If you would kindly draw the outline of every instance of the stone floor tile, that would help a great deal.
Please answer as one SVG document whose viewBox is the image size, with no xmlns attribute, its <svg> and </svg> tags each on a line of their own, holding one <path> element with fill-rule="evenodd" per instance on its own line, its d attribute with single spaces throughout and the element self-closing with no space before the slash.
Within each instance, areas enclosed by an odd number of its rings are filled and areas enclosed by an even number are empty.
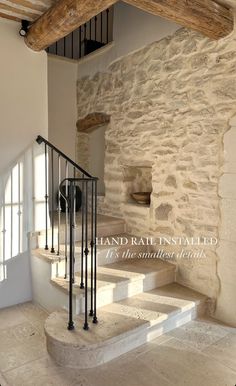
<svg viewBox="0 0 236 386">
<path fill-rule="evenodd" d="M 13 369 L 23 365 L 34 360 L 41 358 L 47 355 L 46 346 L 44 342 L 40 339 L 41 340 L 35 340 L 34 343 L 30 342 L 26 343 L 22 343 L 6 349 L 0 352 L 0 371 L 4 373 L 5 372 L 11 369 Z"/>
<path fill-rule="evenodd" d="M 113 360 L 113 361 L 96 369 L 85 370 L 84 374 L 89 381 L 91 386 L 148 386 L 172 386 L 172 383 L 165 379 L 159 374 L 148 366 L 144 365 L 138 358 L 132 358 L 128 360 L 128 358 L 121 357 L 120 359 Z"/>
<path fill-rule="evenodd" d="M 47 311 L 37 305 L 32 303 L 33 302 L 28 302 L 26 303 L 25 303 L 18 305 L 18 307 L 20 311 L 25 317 L 29 321 L 32 323 L 36 323 L 37 324 L 41 322 L 43 325 L 49 314 L 48 315 Z"/>
<path fill-rule="evenodd" d="M 185 325 L 170 332 L 169 335 L 178 339 L 181 339 L 182 342 L 192 346 L 201 351 L 202 350 L 221 339 L 228 334 L 228 331 L 221 326 L 220 325 L 214 324 L 209 321 L 205 320 L 195 320 L 190 322 Z"/>
<path fill-rule="evenodd" d="M 91 386 L 82 373 L 77 370 L 63 368 L 58 366 L 48 356 L 42 359 L 34 361 L 10 371 L 6 372 L 4 375 L 8 382 L 10 386 Z"/>
<path fill-rule="evenodd" d="M 3 386 L 9 386 L 9 385 L 6 380 L 4 376 L 0 373 L 0 385 Z"/>
<path fill-rule="evenodd" d="M 180 340 L 174 338 L 162 344 L 140 356 L 139 355 L 139 360 L 151 369 L 153 369 L 161 376 L 176 386 L 224 386 L 231 386 L 236 384 L 236 372 L 233 371 L 212 358 L 208 357 L 193 347 L 186 345 Z"/>
<path fill-rule="evenodd" d="M 28 321 L 25 315 L 23 314 L 18 306 L 13 306 L 15 307 L 3 308 L 5 309 L 0 309 L 0 330 L 3 329 L 5 329 Z"/>
<path fill-rule="evenodd" d="M 229 334 L 220 340 L 208 347 L 203 351 L 209 357 L 217 359 L 220 363 L 230 368 L 235 371 L 236 371 L 236 334 L 232 333 L 229 333 Z"/>
</svg>

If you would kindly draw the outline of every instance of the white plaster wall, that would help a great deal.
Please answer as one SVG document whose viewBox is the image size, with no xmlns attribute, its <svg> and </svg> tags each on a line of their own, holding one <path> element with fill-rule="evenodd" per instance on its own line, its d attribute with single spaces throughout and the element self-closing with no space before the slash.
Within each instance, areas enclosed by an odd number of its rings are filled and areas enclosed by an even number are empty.
<svg viewBox="0 0 236 386">
<path fill-rule="evenodd" d="M 71 61 L 59 58 L 55 56 L 48 56 L 48 103 L 49 125 L 49 141 L 50 141 L 67 155 L 74 160 L 75 158 L 76 136 L 76 122 L 77 118 L 76 97 L 77 64 L 76 62 Z"/>
<path fill-rule="evenodd" d="M 105 133 L 106 127 L 102 126 L 89 134 L 89 155 L 90 153 L 89 162 L 89 170 L 90 174 L 95 176 L 99 178 L 97 187 L 99 196 L 100 195 L 105 195 L 104 172 L 105 150 Z"/>
<path fill-rule="evenodd" d="M 2 176 L 2 171 L 7 170 L 9 166 L 34 140 L 38 134 L 40 134 L 47 137 L 48 129 L 47 69 L 47 57 L 45 52 L 40 53 L 36 53 L 27 48 L 23 40 L 19 35 L 20 24 L 0 19 L 0 46 L 1 50 L 0 69 L 0 132 L 1 136 L 0 147 L 0 176 Z M 7 275 L 5 279 L 0 281 L 0 308 L 26 301 L 32 299 L 29 252 L 27 251 L 6 261 L 6 271 Z M 26 189 L 30 189 L 27 184 Z"/>
<path fill-rule="evenodd" d="M 219 194 L 221 198 L 220 202 L 221 216 L 221 223 L 219 233 L 219 247 L 217 251 L 219 257 L 218 268 L 218 272 L 221 284 L 220 291 L 217 303 L 216 317 L 221 320 L 231 324 L 236 327 L 236 303 L 235 299 L 236 291 L 236 282 L 235 278 L 236 268 L 236 154 L 235 150 L 236 142 L 236 116 L 230 120 L 230 130 L 224 135 L 224 159 L 223 172 L 219 184 Z"/>
<path fill-rule="evenodd" d="M 48 127 L 47 116 L 47 57 L 45 52 L 37 53 L 32 51 L 25 45 L 24 40 L 19 35 L 20 26 L 17 22 L 0 19 L 0 45 L 1 49 L 0 70 L 0 131 L 1 135 L 0 148 L 0 172 L 8 166 L 36 137 L 39 134 L 46 136 Z"/>
<path fill-rule="evenodd" d="M 120 2 L 114 6 L 114 24 L 113 37 L 114 43 L 107 47 L 79 61 L 78 68 L 78 77 L 80 78 L 87 75 L 92 75 L 99 71 L 105 70 L 110 63 L 121 57 L 139 49 L 150 43 L 154 42 L 174 33 L 180 26 L 164 19 L 150 14 L 124 3 Z"/>
</svg>

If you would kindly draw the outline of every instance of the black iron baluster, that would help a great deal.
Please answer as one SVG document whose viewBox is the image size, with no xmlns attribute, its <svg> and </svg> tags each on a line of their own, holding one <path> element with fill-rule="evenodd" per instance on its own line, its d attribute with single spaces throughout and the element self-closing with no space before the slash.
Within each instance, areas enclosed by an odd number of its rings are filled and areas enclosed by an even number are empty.
<svg viewBox="0 0 236 386">
<path fill-rule="evenodd" d="M 58 55 L 58 42 L 56 42 L 55 45 L 55 54 Z"/>
<path fill-rule="evenodd" d="M 96 15 L 94 19 L 95 31 L 95 41 L 97 41 L 97 17 Z"/>
<path fill-rule="evenodd" d="M 93 316 L 93 283 L 94 279 L 93 274 L 93 263 L 94 255 L 93 257 L 94 243 L 94 182 L 92 179 L 91 200 L 91 244 L 90 242 L 91 248 L 91 306 L 89 316 Z"/>
<path fill-rule="evenodd" d="M 90 19 L 90 40 L 92 40 L 92 19 Z"/>
<path fill-rule="evenodd" d="M 64 37 L 63 40 L 63 51 L 64 55 L 62 56 L 66 57 L 66 37 Z"/>
<path fill-rule="evenodd" d="M 94 313 L 93 322 L 94 324 L 98 323 L 97 314 L 97 243 L 96 245 L 97 237 L 97 179 L 95 179 L 94 182 L 95 186 L 94 187 L 94 310 L 93 308 Z"/>
<path fill-rule="evenodd" d="M 103 43 L 103 13 L 102 11 L 100 15 L 101 17 L 101 43 Z"/>
<path fill-rule="evenodd" d="M 70 213 L 70 251 L 69 272 L 69 315 L 68 330 L 73 330 L 74 328 L 73 315 L 73 266 L 74 262 L 73 249 L 73 226 L 74 198 L 74 181 L 70 181 L 70 185 L 69 189 L 70 195 L 69 205 Z"/>
<path fill-rule="evenodd" d="M 72 32 L 71 35 L 71 58 L 74 59 L 74 32 Z"/>
<path fill-rule="evenodd" d="M 52 183 L 51 188 L 51 224 L 52 231 L 51 232 L 52 238 L 51 253 L 55 253 L 54 244 L 54 152 L 52 148 L 51 151 L 51 179 Z"/>
<path fill-rule="evenodd" d="M 61 196 L 60 189 L 58 191 L 58 246 L 57 254 L 59 257 L 60 253 L 60 234 L 61 216 Z M 61 157 L 62 156 L 58 155 L 58 185 L 60 188 L 61 179 Z"/>
<path fill-rule="evenodd" d="M 46 233 L 45 246 L 45 250 L 46 250 L 50 249 L 48 247 L 48 197 L 49 199 L 48 194 L 48 159 L 47 150 L 47 146 L 45 143 L 45 221 Z"/>
<path fill-rule="evenodd" d="M 85 22 L 84 27 L 84 51 L 83 56 L 86 56 L 87 54 L 87 46 L 88 48 L 87 39 L 87 25 Z"/>
<path fill-rule="evenodd" d="M 107 9 L 106 12 L 107 28 L 107 38 L 106 41 L 108 45 L 109 39 L 109 9 Z"/>
<path fill-rule="evenodd" d="M 88 330 L 89 329 L 88 322 L 88 252 L 89 254 L 88 245 L 88 180 L 86 180 L 85 183 L 85 248 L 84 252 L 85 256 L 85 313 L 84 330 Z"/>
<path fill-rule="evenodd" d="M 80 288 L 83 289 L 84 289 L 84 251 L 84 208 L 85 210 L 84 203 L 84 174 L 82 174 L 82 197 L 81 202 L 82 200 L 81 213 L 81 230 L 82 228 L 81 235 L 81 277 Z"/>
<path fill-rule="evenodd" d="M 79 58 L 81 58 L 81 54 L 82 50 L 81 52 L 82 48 L 82 40 L 81 25 L 79 28 Z"/>
<path fill-rule="evenodd" d="M 76 223 L 76 184 L 74 180 L 73 186 L 73 193 L 74 191 L 73 199 L 74 203 L 73 201 L 73 282 L 75 282 L 75 241 Z M 75 180 L 76 174 L 75 168 L 73 168 L 73 169 L 73 177 Z"/>
<path fill-rule="evenodd" d="M 66 199 L 65 206 L 65 244 L 65 279 L 67 278 L 68 268 L 67 270 L 68 260 L 68 202 Z M 66 159 L 65 168 L 66 185 L 65 192 L 66 197 L 68 200 L 68 179 L 67 181 L 68 175 L 68 162 Z"/>
</svg>

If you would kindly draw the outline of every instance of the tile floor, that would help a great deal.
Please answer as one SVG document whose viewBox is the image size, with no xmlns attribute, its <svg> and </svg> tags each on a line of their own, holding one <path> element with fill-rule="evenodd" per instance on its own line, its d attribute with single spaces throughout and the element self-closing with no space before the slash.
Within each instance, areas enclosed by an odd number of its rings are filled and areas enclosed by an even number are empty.
<svg viewBox="0 0 236 386">
<path fill-rule="evenodd" d="M 228 327 L 206 318 L 199 319 L 173 331 L 107 364 L 95 369 L 81 371 L 59 367 L 51 360 L 47 354 L 43 329 L 44 322 L 47 315 L 43 310 L 31 303 L 26 303 L 0 311 L 0 386 L 119 386 L 214 386 L 236 386 L 236 329 Z"/>
</svg>

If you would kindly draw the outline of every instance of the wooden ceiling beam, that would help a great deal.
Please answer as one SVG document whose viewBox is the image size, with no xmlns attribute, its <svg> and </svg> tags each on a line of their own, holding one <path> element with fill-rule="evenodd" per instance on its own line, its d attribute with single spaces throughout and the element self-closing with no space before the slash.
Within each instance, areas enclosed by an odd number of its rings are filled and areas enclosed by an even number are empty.
<svg viewBox="0 0 236 386">
<path fill-rule="evenodd" d="M 47 6 L 42 4 L 42 3 L 33 2 L 26 0 L 8 0 L 7 3 L 9 3 L 14 4 L 18 6 L 22 6 L 26 8 L 34 10 L 39 11 L 42 13 L 46 11 L 47 11 L 48 7 Z M 1 0 L 2 3 L 6 2 L 4 1 L 6 0 Z"/>
<path fill-rule="evenodd" d="M 2 12 L 0 12 L 0 17 L 3 18 L 10 20 L 17 21 L 17 22 L 21 22 L 21 19 L 18 17 L 14 15 L 9 14 Z"/>
<path fill-rule="evenodd" d="M 27 46 L 35 51 L 41 51 L 60 39 L 64 37 L 88 21 L 93 17 L 113 5 L 117 0 L 60 0 L 37 20 L 33 24 L 30 28 L 25 39 Z"/>
<path fill-rule="evenodd" d="M 218 39 L 226 36 L 233 31 L 233 16 L 230 10 L 212 0 L 122 0 L 125 2 L 142 10 L 167 19 L 186 27 L 197 31 L 213 39 Z"/>
<path fill-rule="evenodd" d="M 26 10 L 20 9 L 16 7 L 7 5 L 7 4 L 0 3 L 0 11 L 7 11 L 9 16 L 10 12 L 11 13 L 14 15 L 19 15 L 19 19 L 26 18 L 32 20 L 33 20 L 38 16 L 39 18 L 38 12 L 37 14 Z"/>
</svg>

